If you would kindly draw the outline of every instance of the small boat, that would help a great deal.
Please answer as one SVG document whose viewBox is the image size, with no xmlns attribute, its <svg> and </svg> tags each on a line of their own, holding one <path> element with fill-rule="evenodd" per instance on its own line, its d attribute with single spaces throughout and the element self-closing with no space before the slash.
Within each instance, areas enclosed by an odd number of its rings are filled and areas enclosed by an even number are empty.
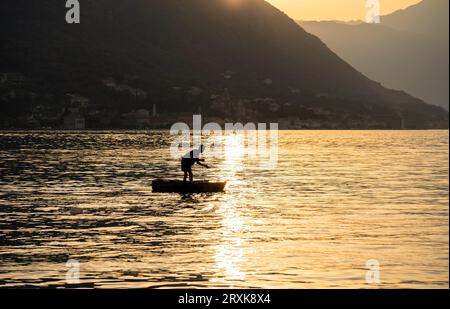
<svg viewBox="0 0 450 309">
<path fill-rule="evenodd" d="M 153 192 L 160 193 L 206 193 L 223 192 L 225 188 L 227 182 L 216 182 L 202 181 L 186 182 L 179 180 L 169 180 L 157 179 L 152 182 L 152 186 Z"/>
</svg>

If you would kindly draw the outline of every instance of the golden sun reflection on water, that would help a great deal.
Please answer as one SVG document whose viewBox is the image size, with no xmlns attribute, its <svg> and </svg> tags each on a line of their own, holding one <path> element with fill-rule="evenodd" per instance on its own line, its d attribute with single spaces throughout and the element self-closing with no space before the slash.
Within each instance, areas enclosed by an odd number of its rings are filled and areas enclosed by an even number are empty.
<svg viewBox="0 0 450 309">
<path fill-rule="evenodd" d="M 243 138 L 242 134 L 232 134 L 224 136 L 224 144 L 225 150 L 224 148 L 225 156 L 225 165 L 235 171 L 242 169 L 242 164 L 240 164 L 243 158 L 244 154 L 244 145 Z"/>
<path fill-rule="evenodd" d="M 245 228 L 244 222 L 237 209 L 233 200 L 226 199 L 219 207 L 218 212 L 221 217 L 221 236 L 220 243 L 216 246 L 214 259 L 216 263 L 217 275 L 210 281 L 216 283 L 234 281 L 241 281 L 245 280 L 246 273 L 242 271 L 240 265 L 244 258 L 244 251 L 243 240 L 241 236 Z M 242 161 L 244 158 L 244 147 L 242 134 L 231 134 L 223 136 L 223 143 L 224 147 L 223 152 L 225 158 L 221 168 L 221 172 L 227 175 L 227 179 L 233 187 L 239 186 L 239 181 L 235 174 L 242 169 Z"/>
<path fill-rule="evenodd" d="M 228 204 L 224 204 L 220 207 L 219 211 L 222 216 L 221 224 L 222 226 L 221 244 L 217 245 L 214 258 L 216 262 L 216 268 L 218 272 L 215 278 L 211 282 L 219 282 L 222 280 L 216 278 L 222 278 L 226 281 L 244 280 L 246 273 L 240 270 L 240 265 L 244 257 L 243 241 L 240 235 L 244 229 L 244 222 L 233 207 Z"/>
<path fill-rule="evenodd" d="M 236 175 L 238 173 L 243 170 L 243 164 L 245 153 L 244 143 L 244 139 L 242 134 L 228 134 L 220 137 L 218 144 L 223 146 L 219 149 L 215 149 L 213 156 L 217 158 L 221 158 L 217 164 L 218 169 L 217 173 L 219 174 L 222 179 L 228 181 L 228 185 L 235 185 L 240 181 Z"/>
</svg>

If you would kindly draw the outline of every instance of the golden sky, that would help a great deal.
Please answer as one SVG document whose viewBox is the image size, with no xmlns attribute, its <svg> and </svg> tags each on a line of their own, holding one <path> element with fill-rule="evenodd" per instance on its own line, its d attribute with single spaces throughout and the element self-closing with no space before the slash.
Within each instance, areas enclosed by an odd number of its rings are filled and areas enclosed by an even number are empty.
<svg viewBox="0 0 450 309">
<path fill-rule="evenodd" d="M 365 8 L 366 0 L 266 0 L 289 15 L 291 18 L 299 20 L 341 20 L 345 21 L 356 20 L 365 20 Z M 401 9 L 420 2 L 420 0 L 380 0 L 381 8 L 381 15 L 385 15 L 397 10 Z"/>
</svg>

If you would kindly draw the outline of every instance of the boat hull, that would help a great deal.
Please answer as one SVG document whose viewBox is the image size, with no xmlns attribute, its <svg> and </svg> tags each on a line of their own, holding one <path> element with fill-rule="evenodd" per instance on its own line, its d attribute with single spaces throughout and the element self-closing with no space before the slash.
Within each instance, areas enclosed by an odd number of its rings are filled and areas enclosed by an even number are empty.
<svg viewBox="0 0 450 309">
<path fill-rule="evenodd" d="M 226 182 L 208 182 L 204 181 L 186 182 L 181 181 L 177 180 L 163 180 L 159 179 L 152 182 L 152 186 L 153 192 L 160 193 L 206 193 L 223 192 L 226 186 Z"/>
</svg>

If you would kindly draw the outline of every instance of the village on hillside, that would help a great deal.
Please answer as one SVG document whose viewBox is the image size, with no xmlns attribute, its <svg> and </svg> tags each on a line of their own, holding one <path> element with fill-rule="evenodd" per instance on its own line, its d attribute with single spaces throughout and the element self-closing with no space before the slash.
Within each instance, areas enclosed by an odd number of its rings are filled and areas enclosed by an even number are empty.
<svg viewBox="0 0 450 309">
<path fill-rule="evenodd" d="M 336 115 L 329 111 L 311 104 L 302 105 L 267 97 L 247 99 L 248 98 L 233 97 L 227 89 L 223 89 L 219 92 L 205 95 L 206 91 L 198 87 L 173 87 L 172 90 L 190 102 L 203 101 L 190 111 L 164 112 L 165 103 L 152 100 L 146 91 L 129 83 L 124 79 L 121 83 L 112 77 L 107 77 L 101 81 L 104 90 L 114 102 L 120 102 L 119 106 L 90 97 L 77 92 L 58 95 L 33 91 L 32 83 L 21 73 L 0 73 L 0 128 L 13 130 L 22 129 L 83 130 L 94 129 L 170 129 L 171 125 L 177 122 L 191 123 L 193 114 L 201 114 L 205 122 L 214 122 L 220 124 L 242 122 L 263 123 L 278 123 L 280 129 L 398 129 L 404 128 L 403 120 L 399 115 L 385 114 L 370 117 L 362 115 Z M 336 99 L 325 93 L 314 94 L 313 100 L 331 100 Z M 301 89 L 291 87 L 287 90 L 293 95 L 301 95 Z"/>
</svg>

